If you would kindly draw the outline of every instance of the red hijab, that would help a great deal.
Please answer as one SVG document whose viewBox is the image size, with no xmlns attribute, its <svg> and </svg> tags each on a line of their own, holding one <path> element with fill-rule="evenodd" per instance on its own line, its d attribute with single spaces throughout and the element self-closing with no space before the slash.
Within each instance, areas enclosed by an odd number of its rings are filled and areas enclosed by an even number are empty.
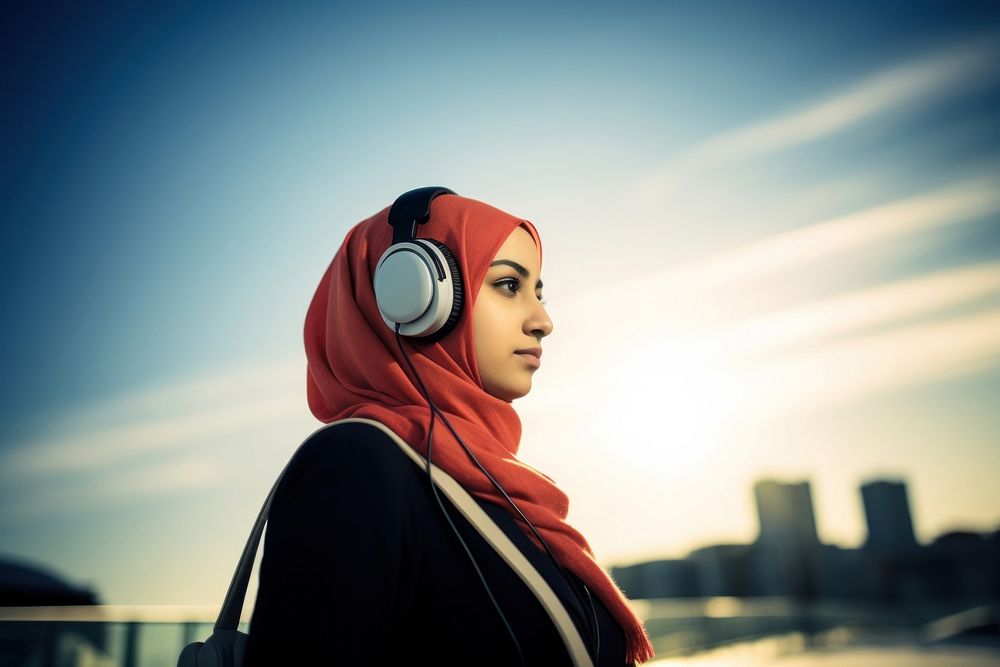
<svg viewBox="0 0 1000 667">
<path fill-rule="evenodd" d="M 565 521 L 569 505 L 568 498 L 549 477 L 516 460 L 522 427 L 513 405 L 484 391 L 474 351 L 472 318 L 480 286 L 500 246 L 519 225 L 532 235 L 541 259 L 541 241 L 533 224 L 478 201 L 450 194 L 434 198 L 429 222 L 418 227 L 418 238 L 432 238 L 445 243 L 455 256 L 465 288 L 465 308 L 455 329 L 435 344 L 404 337 L 408 355 L 438 408 L 543 537 L 560 563 L 573 572 L 598 596 L 625 631 L 627 662 L 644 662 L 654 655 L 643 625 L 616 584 L 598 564 L 585 537 Z M 391 330 L 380 317 L 372 279 L 378 260 L 393 240 L 387 208 L 351 228 L 317 288 L 306 316 L 304 338 L 308 363 L 307 394 L 310 410 L 323 423 L 354 417 L 366 417 L 385 424 L 426 458 L 430 409 L 412 378 Z M 447 429 L 437 425 L 432 461 L 462 484 L 471 495 L 504 507 L 539 548 L 538 540 Z"/>
</svg>

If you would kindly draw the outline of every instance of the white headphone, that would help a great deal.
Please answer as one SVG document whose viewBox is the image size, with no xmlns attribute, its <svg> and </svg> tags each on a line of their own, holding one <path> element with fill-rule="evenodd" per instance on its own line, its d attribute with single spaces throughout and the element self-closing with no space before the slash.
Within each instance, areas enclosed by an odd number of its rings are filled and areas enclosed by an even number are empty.
<svg viewBox="0 0 1000 667">
<path fill-rule="evenodd" d="M 374 289 L 379 310 L 386 325 L 393 331 L 400 325 L 399 333 L 406 336 L 423 338 L 430 342 L 440 340 L 455 327 L 460 317 L 464 300 L 462 280 L 456 260 L 445 244 L 433 239 L 416 239 L 417 227 L 430 219 L 430 202 L 439 195 L 457 194 L 448 188 L 431 186 L 409 191 L 399 196 L 390 209 L 388 222 L 393 228 L 393 242 L 379 259 L 373 278 Z"/>
</svg>

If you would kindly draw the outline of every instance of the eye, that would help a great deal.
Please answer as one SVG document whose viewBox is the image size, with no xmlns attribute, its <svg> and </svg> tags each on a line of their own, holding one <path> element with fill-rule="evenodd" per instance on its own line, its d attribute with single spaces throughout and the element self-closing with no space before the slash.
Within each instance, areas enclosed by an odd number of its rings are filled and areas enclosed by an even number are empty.
<svg viewBox="0 0 1000 667">
<path fill-rule="evenodd" d="M 500 280 L 495 283 L 496 286 L 509 287 L 513 288 L 507 293 L 512 295 L 516 294 L 520 288 L 520 280 L 516 278 L 507 278 Z"/>
<path fill-rule="evenodd" d="M 521 283 L 520 279 L 511 277 L 500 280 L 493 284 L 506 288 L 511 287 L 514 288 L 507 293 L 513 296 L 517 294 L 521 287 Z M 546 305 L 547 301 L 544 297 L 539 297 L 539 300 L 542 305 Z"/>
</svg>

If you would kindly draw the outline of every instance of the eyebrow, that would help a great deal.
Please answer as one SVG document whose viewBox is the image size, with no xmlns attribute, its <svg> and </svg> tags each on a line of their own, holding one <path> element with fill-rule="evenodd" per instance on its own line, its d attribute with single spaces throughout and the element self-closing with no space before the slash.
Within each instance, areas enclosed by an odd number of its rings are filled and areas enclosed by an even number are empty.
<svg viewBox="0 0 1000 667">
<path fill-rule="evenodd" d="M 511 260 L 503 259 L 492 262 L 490 266 L 491 268 L 498 265 L 506 265 L 515 269 L 522 278 L 527 278 L 529 275 L 529 271 L 524 267 L 518 263 Z M 543 288 L 543 282 L 539 279 L 535 285 L 535 289 L 539 289 Z"/>
</svg>

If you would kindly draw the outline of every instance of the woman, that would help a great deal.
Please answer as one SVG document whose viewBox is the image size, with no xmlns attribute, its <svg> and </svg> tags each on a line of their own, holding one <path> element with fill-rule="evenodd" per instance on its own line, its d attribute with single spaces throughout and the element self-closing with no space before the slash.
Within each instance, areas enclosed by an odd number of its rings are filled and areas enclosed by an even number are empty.
<svg viewBox="0 0 1000 667">
<path fill-rule="evenodd" d="M 522 426 L 511 402 L 529 392 L 540 363 L 542 339 L 554 330 L 541 299 L 541 243 L 534 225 L 490 206 L 443 189 L 423 189 L 404 194 L 394 205 L 352 227 L 321 281 L 306 316 L 307 392 L 310 410 L 324 424 L 355 417 L 378 421 L 460 483 L 541 574 L 567 610 L 595 665 L 620 665 L 648 660 L 653 652 L 642 624 L 620 591 L 596 561 L 585 538 L 565 521 L 569 500 L 549 477 L 516 460 Z M 536 596 L 462 515 L 430 485 L 427 475 L 381 429 L 356 420 L 317 430 L 295 457 L 275 495 L 268 524 L 257 600 L 249 632 L 246 665 L 379 664 L 569 664 L 568 648 Z M 400 277 L 427 265 L 440 291 L 420 319 L 404 326 L 396 290 L 422 291 L 423 280 Z M 412 263 L 414 252 L 396 253 L 410 243 L 439 258 Z M 404 273 L 393 274 L 392 262 L 401 258 Z"/>
</svg>

